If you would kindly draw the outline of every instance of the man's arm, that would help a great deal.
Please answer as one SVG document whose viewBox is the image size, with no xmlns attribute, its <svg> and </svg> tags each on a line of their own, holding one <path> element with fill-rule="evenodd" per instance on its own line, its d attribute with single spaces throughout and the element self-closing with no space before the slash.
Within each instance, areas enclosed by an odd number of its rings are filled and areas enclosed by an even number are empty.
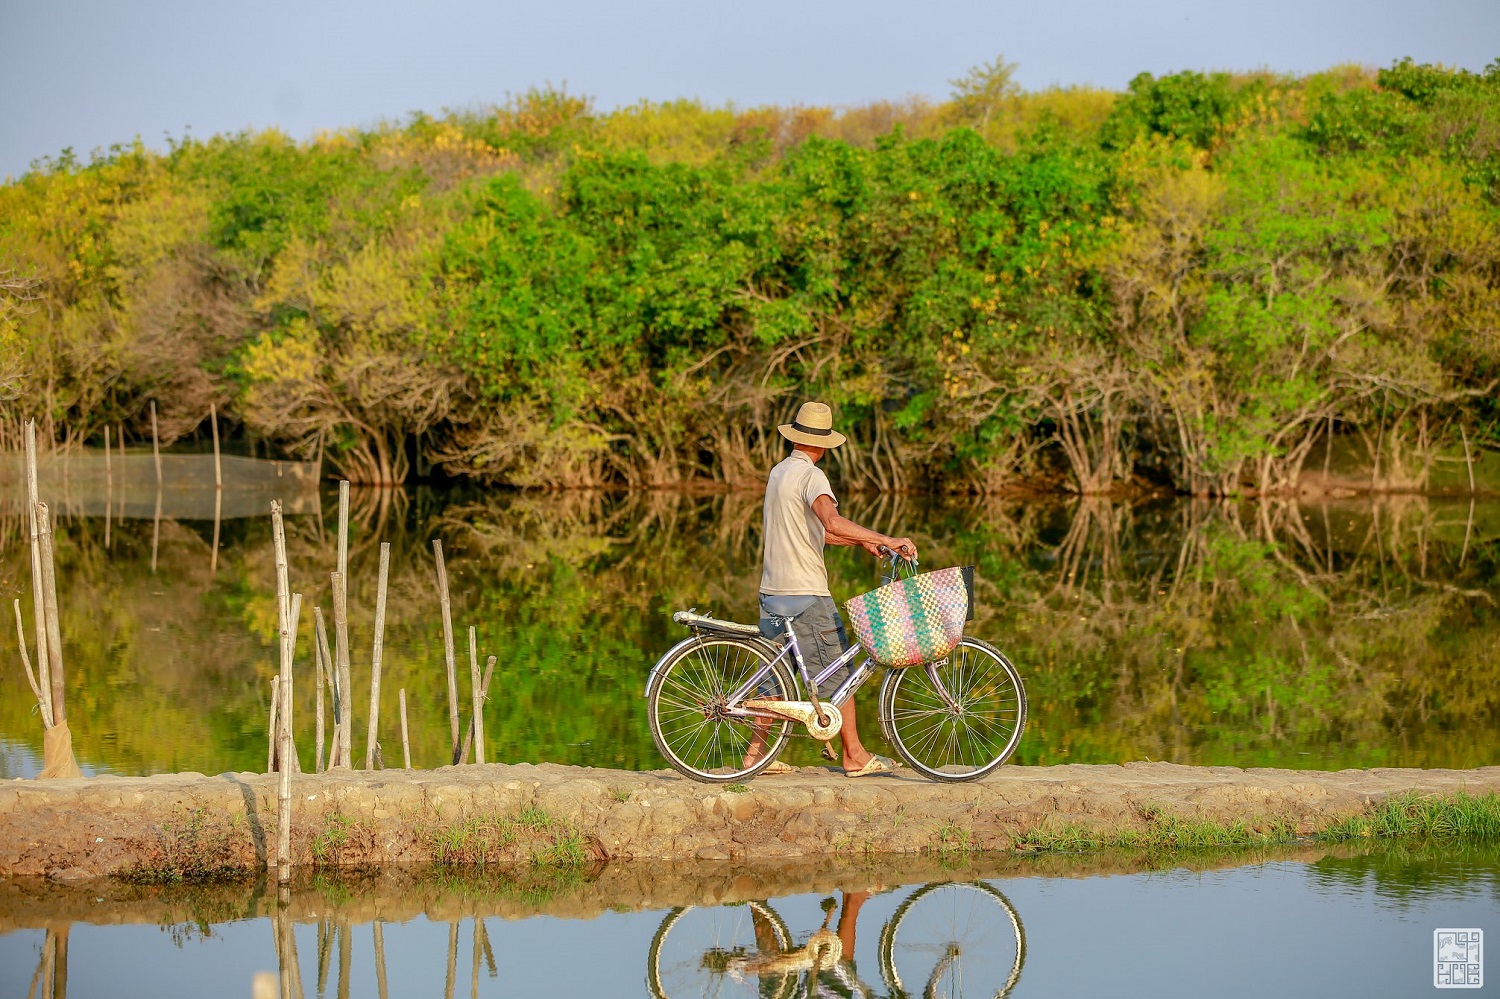
<svg viewBox="0 0 1500 999">
<path fill-rule="evenodd" d="M 917 553 L 916 546 L 909 538 L 888 536 L 861 526 L 841 515 L 833 498 L 825 493 L 813 499 L 812 509 L 825 528 L 825 543 L 836 546 L 850 546 L 859 545 L 873 555 L 879 555 L 879 549 L 884 546 L 909 558 L 914 558 Z"/>
</svg>

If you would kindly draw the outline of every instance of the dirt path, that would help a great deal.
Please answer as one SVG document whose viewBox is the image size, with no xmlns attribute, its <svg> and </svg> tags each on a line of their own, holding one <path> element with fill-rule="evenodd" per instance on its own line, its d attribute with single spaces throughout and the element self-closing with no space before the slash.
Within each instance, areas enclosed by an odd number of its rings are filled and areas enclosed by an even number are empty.
<svg viewBox="0 0 1500 999">
<path fill-rule="evenodd" d="M 1266 827 L 1278 822 L 1310 835 L 1399 791 L 1480 793 L 1500 788 L 1500 766 L 1463 771 L 1383 769 L 1334 773 L 1141 763 L 1118 766 L 1007 767 L 976 784 L 939 784 L 902 773 L 849 780 L 836 771 L 813 767 L 736 786 L 698 784 L 668 771 L 641 773 L 552 765 L 495 765 L 299 776 L 294 782 L 293 863 L 348 867 L 451 860 L 694 859 L 705 861 L 1010 849 L 1020 834 L 1072 823 L 1109 830 L 1146 827 L 1163 814 Z M 0 875 L 82 879 L 128 871 L 256 869 L 275 862 L 275 778 L 256 774 L 178 774 L 136 778 L 110 777 L 48 782 L 0 780 Z"/>
</svg>

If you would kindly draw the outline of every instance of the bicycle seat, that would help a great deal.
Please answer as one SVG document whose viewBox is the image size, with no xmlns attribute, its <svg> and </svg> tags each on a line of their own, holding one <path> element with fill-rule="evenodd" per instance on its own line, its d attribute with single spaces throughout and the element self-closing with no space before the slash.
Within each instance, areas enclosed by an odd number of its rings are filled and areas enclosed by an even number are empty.
<svg viewBox="0 0 1500 999">
<path fill-rule="evenodd" d="M 692 610 L 674 612 L 673 617 L 674 622 L 699 631 L 707 631 L 740 637 L 762 637 L 758 625 L 747 625 L 715 618 L 699 614 Z"/>
</svg>

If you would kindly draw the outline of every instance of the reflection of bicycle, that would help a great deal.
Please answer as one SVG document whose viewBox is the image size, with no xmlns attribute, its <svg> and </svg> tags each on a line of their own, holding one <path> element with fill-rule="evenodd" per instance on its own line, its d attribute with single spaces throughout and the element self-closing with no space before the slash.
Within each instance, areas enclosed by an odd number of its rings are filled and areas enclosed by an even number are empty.
<svg viewBox="0 0 1500 999">
<path fill-rule="evenodd" d="M 819 686 L 864 653 L 857 642 L 814 677 L 810 676 L 789 617 L 776 617 L 784 635 L 778 642 L 762 637 L 759 628 L 680 611 L 673 618 L 695 633 L 662 656 L 652 669 L 646 688 L 648 720 L 655 743 L 674 769 L 701 782 L 731 782 L 750 777 L 770 765 L 784 745 L 793 721 L 805 726 L 808 734 L 827 743 L 843 726 L 840 710 L 877 668 L 867 655 L 825 702 L 818 695 Z M 979 779 L 1000 766 L 1016 749 L 1026 725 L 1027 703 L 1022 678 L 1002 653 L 987 643 L 966 636 L 948 656 L 926 663 L 887 671 L 880 688 L 879 717 L 886 738 L 910 767 L 939 782 Z M 752 763 L 745 763 L 754 739 L 765 743 Z"/>
<path fill-rule="evenodd" d="M 790 999 L 794 996 L 874 996 L 874 992 L 854 975 L 851 953 L 845 953 L 841 938 L 827 927 L 835 905 L 825 901 L 823 924 L 794 948 L 789 927 L 766 901 L 712 908 L 678 907 L 669 912 L 653 938 L 648 955 L 647 982 L 654 999 L 714 996 Z M 882 928 L 878 948 L 880 974 L 893 999 L 916 997 L 1005 997 L 1013 991 L 1025 960 L 1025 935 L 1019 916 L 1004 895 L 988 883 L 976 881 L 923 885 L 902 901 Z"/>
</svg>

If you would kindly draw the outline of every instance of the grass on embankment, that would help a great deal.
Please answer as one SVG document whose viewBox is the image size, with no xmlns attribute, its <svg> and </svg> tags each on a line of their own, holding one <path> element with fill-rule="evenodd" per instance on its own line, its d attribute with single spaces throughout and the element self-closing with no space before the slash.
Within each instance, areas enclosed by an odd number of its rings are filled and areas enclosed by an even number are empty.
<svg viewBox="0 0 1500 999">
<path fill-rule="evenodd" d="M 1143 826 L 1112 830 L 1070 823 L 1031 829 L 1016 839 L 1016 849 L 1031 852 L 1089 852 L 1110 849 L 1169 851 L 1271 846 L 1301 841 L 1337 843 L 1371 839 L 1429 840 L 1464 842 L 1500 842 L 1500 795 L 1493 791 L 1479 796 L 1461 792 L 1445 795 L 1428 795 L 1412 792 L 1389 796 L 1364 813 L 1344 819 L 1310 836 L 1299 836 L 1291 824 L 1281 820 L 1220 822 L 1178 816 L 1153 806 L 1142 810 Z"/>
</svg>

